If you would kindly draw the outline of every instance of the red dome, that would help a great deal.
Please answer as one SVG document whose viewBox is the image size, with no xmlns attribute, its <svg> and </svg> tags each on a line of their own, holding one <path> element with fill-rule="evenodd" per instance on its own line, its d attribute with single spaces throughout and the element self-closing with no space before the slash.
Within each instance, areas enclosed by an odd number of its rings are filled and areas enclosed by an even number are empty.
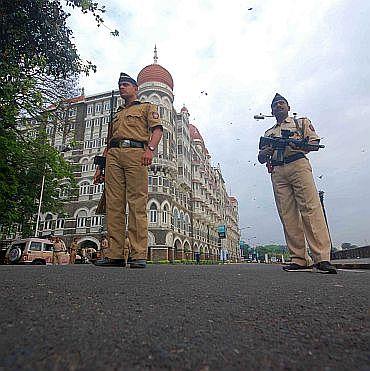
<svg viewBox="0 0 370 371">
<path fill-rule="evenodd" d="M 166 69 L 161 66 L 157 64 L 152 64 L 145 67 L 139 72 L 137 80 L 138 84 L 139 85 L 140 85 L 147 82 L 158 82 L 163 83 L 167 85 L 173 90 L 173 80 L 171 75 Z"/>
<path fill-rule="evenodd" d="M 194 125 L 190 124 L 189 125 L 189 130 L 191 139 L 198 140 L 202 140 L 200 141 L 204 142 L 202 137 L 200 133 L 196 127 Z"/>
</svg>

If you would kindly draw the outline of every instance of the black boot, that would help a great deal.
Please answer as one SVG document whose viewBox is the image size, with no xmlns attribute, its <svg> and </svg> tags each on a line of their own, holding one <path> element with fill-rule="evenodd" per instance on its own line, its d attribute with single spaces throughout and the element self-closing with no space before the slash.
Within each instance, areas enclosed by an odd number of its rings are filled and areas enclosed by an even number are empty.
<svg viewBox="0 0 370 371">
<path fill-rule="evenodd" d="M 95 266 L 106 267 L 125 267 L 126 264 L 124 259 L 112 259 L 105 257 L 105 258 L 97 260 L 93 263 Z"/>
</svg>

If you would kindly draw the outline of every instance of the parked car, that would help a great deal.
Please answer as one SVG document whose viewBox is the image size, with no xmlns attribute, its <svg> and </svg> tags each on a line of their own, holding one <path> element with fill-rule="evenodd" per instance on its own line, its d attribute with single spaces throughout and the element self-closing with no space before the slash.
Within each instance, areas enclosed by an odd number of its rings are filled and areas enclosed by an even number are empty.
<svg viewBox="0 0 370 371">
<path fill-rule="evenodd" d="M 38 238 L 27 238 L 14 241 L 8 248 L 5 257 L 6 261 L 10 264 L 30 264 L 41 265 L 52 264 L 53 260 L 53 244 L 50 240 L 46 239 Z M 70 256 L 68 252 L 59 253 L 60 263 L 63 264 L 68 264 Z"/>
</svg>

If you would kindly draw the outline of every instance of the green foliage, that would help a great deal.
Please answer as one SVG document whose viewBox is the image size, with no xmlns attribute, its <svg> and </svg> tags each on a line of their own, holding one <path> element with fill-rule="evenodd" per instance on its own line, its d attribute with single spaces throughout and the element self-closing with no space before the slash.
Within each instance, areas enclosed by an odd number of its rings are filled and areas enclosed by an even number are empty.
<svg viewBox="0 0 370 371">
<path fill-rule="evenodd" d="M 257 246 L 256 249 L 260 258 L 263 258 L 265 254 L 267 254 L 271 257 L 272 256 L 279 256 L 283 255 L 285 257 L 283 258 L 288 258 L 289 254 L 286 246 L 271 244 L 273 245 L 269 245 Z"/>
<path fill-rule="evenodd" d="M 64 9 L 62 4 L 80 9 L 84 13 L 90 12 L 95 18 L 98 26 L 103 24 L 102 14 L 105 10 L 96 3 L 89 0 L 5 0 L 1 2 L 0 53 L 0 210 L 0 226 L 3 230 L 11 228 L 16 222 L 22 226 L 24 234 L 29 233 L 29 225 L 36 210 L 43 175 L 45 175 L 45 189 L 43 203 L 43 210 L 56 211 L 61 207 L 58 198 L 58 187 L 61 181 L 73 182 L 72 170 L 59 153 L 50 146 L 43 130 L 47 121 L 57 125 L 62 124 L 62 130 L 68 130 L 65 114 L 70 105 L 70 98 L 76 95 L 77 78 L 79 74 L 95 72 L 96 68 L 90 61 L 82 61 L 72 40 L 72 31 L 65 22 L 69 15 Z M 33 136 L 27 135 L 32 130 Z M 115 29 L 114 34 L 119 35 Z"/>
</svg>

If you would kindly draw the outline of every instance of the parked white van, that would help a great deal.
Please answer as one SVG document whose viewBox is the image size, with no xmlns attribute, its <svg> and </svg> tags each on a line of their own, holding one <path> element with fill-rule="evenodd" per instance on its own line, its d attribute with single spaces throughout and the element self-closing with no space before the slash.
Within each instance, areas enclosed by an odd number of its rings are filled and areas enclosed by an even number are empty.
<svg viewBox="0 0 370 371">
<path fill-rule="evenodd" d="M 8 249 L 6 253 L 5 258 L 10 264 L 32 264 L 41 265 L 52 264 L 53 260 L 53 244 L 50 240 L 46 239 L 36 238 L 25 238 L 27 239 L 22 239 L 12 242 Z M 68 264 L 70 256 L 68 252 L 60 252 L 59 255 L 60 264 Z"/>
</svg>

